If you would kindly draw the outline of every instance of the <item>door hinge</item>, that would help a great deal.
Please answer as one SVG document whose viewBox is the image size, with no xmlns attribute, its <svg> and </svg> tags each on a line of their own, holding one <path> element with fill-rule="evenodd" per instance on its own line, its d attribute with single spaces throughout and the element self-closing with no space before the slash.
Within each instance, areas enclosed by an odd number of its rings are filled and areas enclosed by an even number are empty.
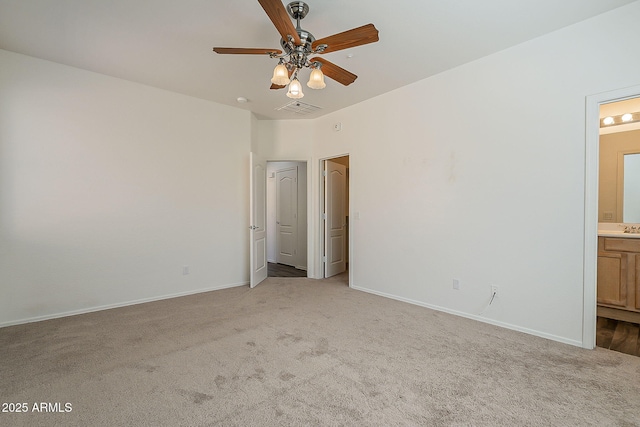
<svg viewBox="0 0 640 427">
<path fill-rule="evenodd" d="M 323 176 L 326 177 L 327 176 L 327 172 L 325 169 L 323 172 Z"/>
<path fill-rule="evenodd" d="M 327 214 L 325 213 L 322 214 L 322 219 L 325 220 L 327 219 Z"/>
<path fill-rule="evenodd" d="M 324 255 L 322 260 L 325 264 L 327 261 L 327 257 L 325 256 Z"/>
</svg>

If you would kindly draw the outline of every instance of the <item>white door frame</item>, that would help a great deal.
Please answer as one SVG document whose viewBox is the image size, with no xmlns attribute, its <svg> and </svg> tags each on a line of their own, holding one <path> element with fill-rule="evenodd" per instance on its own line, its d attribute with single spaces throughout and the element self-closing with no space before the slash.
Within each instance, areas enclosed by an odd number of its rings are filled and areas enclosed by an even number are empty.
<svg viewBox="0 0 640 427">
<path fill-rule="evenodd" d="M 351 170 L 352 158 L 351 153 L 347 153 L 321 158 L 317 162 L 318 172 L 318 204 L 317 215 L 314 217 L 318 219 L 317 232 L 318 239 L 315 245 L 316 250 L 317 270 L 317 278 L 324 278 L 323 251 L 324 253 L 324 224 L 323 215 L 325 207 L 324 204 L 324 188 L 325 182 L 323 174 L 325 161 L 347 156 L 349 157 L 349 167 L 347 187 L 348 185 L 347 193 L 350 200 L 351 196 Z M 351 215 L 351 204 L 349 199 L 349 208 L 347 213 L 349 216 L 349 222 L 347 240 L 348 238 L 348 275 L 349 287 L 352 287 L 353 281 L 353 261 L 352 250 L 353 246 L 352 231 L 353 227 Z"/>
<path fill-rule="evenodd" d="M 640 97 L 640 85 L 602 93 L 586 97 L 586 139 L 585 162 L 585 204 L 583 286 L 584 305 L 583 310 L 583 331 L 582 344 L 583 348 L 591 349 L 595 348 L 597 297 L 597 245 L 598 209 L 599 141 L 600 105 Z"/>
<path fill-rule="evenodd" d="M 315 249 L 313 230 L 315 230 L 315 220 L 314 209 L 312 201 L 312 190 L 313 186 L 312 177 L 312 167 L 311 167 L 313 159 L 307 158 L 286 157 L 280 158 L 276 158 L 268 157 L 266 163 L 294 162 L 305 163 L 307 171 L 307 187 L 306 191 L 307 215 L 307 227 L 305 231 L 307 234 L 307 277 L 312 278 L 316 268 L 314 248 Z M 299 199 L 297 203 L 301 203 Z M 298 229 L 298 233 L 302 232 Z"/>
</svg>

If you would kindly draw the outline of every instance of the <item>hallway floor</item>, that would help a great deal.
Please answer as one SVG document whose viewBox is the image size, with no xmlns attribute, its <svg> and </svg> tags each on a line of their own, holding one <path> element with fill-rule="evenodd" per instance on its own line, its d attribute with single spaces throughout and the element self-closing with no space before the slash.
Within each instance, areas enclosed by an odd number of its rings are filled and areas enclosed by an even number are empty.
<svg viewBox="0 0 640 427">
<path fill-rule="evenodd" d="M 268 277 L 307 277 L 307 271 L 298 269 L 294 267 L 282 264 L 274 263 L 268 263 Z"/>
</svg>

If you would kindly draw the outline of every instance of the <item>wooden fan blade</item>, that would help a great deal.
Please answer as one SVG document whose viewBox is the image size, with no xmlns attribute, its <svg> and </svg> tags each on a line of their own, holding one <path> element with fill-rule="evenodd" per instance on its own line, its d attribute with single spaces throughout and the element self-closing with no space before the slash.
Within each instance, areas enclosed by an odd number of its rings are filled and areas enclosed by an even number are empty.
<svg viewBox="0 0 640 427">
<path fill-rule="evenodd" d="M 325 50 L 318 53 L 327 53 L 362 45 L 379 41 L 378 31 L 373 24 L 367 24 L 367 25 L 320 39 L 316 40 L 312 43 L 312 49 L 316 49 L 320 45 L 324 44 L 328 46 Z"/>
<path fill-rule="evenodd" d="M 286 85 L 277 85 L 272 83 L 270 87 L 271 91 L 272 90 L 282 89 L 286 87 Z M 292 75 L 294 70 L 290 69 L 289 68 L 288 73 L 289 78 L 291 78 Z"/>
<path fill-rule="evenodd" d="M 302 44 L 301 40 L 281 0 L 258 0 L 258 1 L 265 11 L 280 34 L 283 40 L 288 41 L 289 34 L 293 37 L 294 43 L 297 47 Z"/>
<path fill-rule="evenodd" d="M 326 76 L 346 86 L 352 83 L 357 79 L 357 75 L 354 74 L 338 66 L 331 62 L 319 57 L 311 58 L 309 62 L 318 62 L 322 64 L 321 69 L 322 73 Z"/>
<path fill-rule="evenodd" d="M 213 51 L 219 54 L 268 54 L 273 53 L 278 55 L 282 53 L 282 51 L 278 49 L 253 48 L 234 48 L 214 47 Z"/>
</svg>

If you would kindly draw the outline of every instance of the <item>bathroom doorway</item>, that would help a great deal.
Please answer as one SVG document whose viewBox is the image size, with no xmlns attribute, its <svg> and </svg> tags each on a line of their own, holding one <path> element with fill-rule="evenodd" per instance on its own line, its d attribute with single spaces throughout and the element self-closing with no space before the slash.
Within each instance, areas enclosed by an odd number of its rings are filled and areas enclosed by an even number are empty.
<svg viewBox="0 0 640 427">
<path fill-rule="evenodd" d="M 640 210 L 637 206 L 640 195 L 633 193 L 640 184 L 640 163 L 636 162 L 640 155 L 640 97 L 600 104 L 599 111 L 598 169 L 598 228 L 596 293 L 597 291 L 596 346 L 640 357 L 640 233 L 638 229 L 640 221 Z"/>
</svg>

